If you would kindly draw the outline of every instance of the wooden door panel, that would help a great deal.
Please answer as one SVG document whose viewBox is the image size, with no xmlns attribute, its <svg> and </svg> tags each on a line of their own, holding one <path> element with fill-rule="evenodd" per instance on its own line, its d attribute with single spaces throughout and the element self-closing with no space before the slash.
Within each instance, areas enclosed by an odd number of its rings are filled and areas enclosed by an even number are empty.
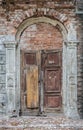
<svg viewBox="0 0 83 130">
<path fill-rule="evenodd" d="M 61 107 L 61 96 L 59 95 L 45 95 L 45 107 L 48 108 L 57 108 Z"/>
<path fill-rule="evenodd" d="M 32 112 L 32 109 L 37 110 L 39 109 L 39 101 L 41 98 L 39 99 L 39 88 L 41 87 L 37 86 L 41 84 L 41 82 L 45 83 L 42 85 L 42 88 L 44 84 L 43 93 L 44 91 L 44 97 L 42 99 L 44 99 L 43 105 L 44 103 L 44 108 L 48 108 L 53 109 L 60 108 L 61 104 L 61 50 L 60 52 L 56 51 L 47 51 L 45 54 L 45 52 L 38 55 L 38 53 L 36 52 L 28 52 L 23 54 L 22 71 L 23 71 L 22 76 L 23 76 L 22 81 L 22 90 L 23 96 L 21 100 L 24 108 L 23 108 L 26 112 L 28 110 Z M 40 73 L 42 68 L 43 74 L 44 75 L 42 79 Z M 23 99 L 26 97 L 26 100 Z M 40 70 L 38 73 L 38 69 Z M 25 107 L 24 106 L 24 104 L 26 104 Z M 42 62 L 41 60 L 42 58 Z M 43 95 L 42 93 L 41 95 Z"/>
<path fill-rule="evenodd" d="M 39 106 L 39 95 L 38 82 L 38 67 L 36 66 L 29 66 L 27 71 L 26 80 L 27 95 L 27 108 L 38 108 Z"/>
<path fill-rule="evenodd" d="M 54 69 L 56 68 L 52 69 L 54 68 L 50 69 L 51 68 L 45 70 L 45 92 L 60 92 L 61 88 L 61 79 L 60 81 L 61 77 L 61 73 L 60 69 Z"/>
<path fill-rule="evenodd" d="M 42 69 L 44 72 L 44 108 L 46 108 L 45 110 L 49 108 L 50 109 L 57 109 L 57 107 L 60 111 L 61 105 L 61 99 L 62 101 L 61 94 L 61 69 L 62 65 L 61 67 L 62 63 L 61 65 L 62 61 L 61 50 L 58 50 L 54 51 L 47 51 L 42 54 Z"/>
<path fill-rule="evenodd" d="M 48 53 L 47 56 L 47 64 L 50 65 L 54 65 L 59 66 L 60 62 L 59 64 L 59 58 L 60 56 L 58 52 L 51 52 L 53 53 Z"/>
<path fill-rule="evenodd" d="M 62 62 L 62 55 L 61 50 L 59 51 L 57 51 L 53 52 L 55 51 L 51 52 L 48 51 L 45 53 L 46 52 L 42 53 L 42 66 L 41 64 L 42 68 L 42 69 L 46 67 L 55 66 L 56 67 L 60 67 Z"/>
<path fill-rule="evenodd" d="M 25 59 L 25 64 L 32 65 L 36 65 L 36 53 L 25 53 L 25 57 L 24 55 Z"/>
</svg>

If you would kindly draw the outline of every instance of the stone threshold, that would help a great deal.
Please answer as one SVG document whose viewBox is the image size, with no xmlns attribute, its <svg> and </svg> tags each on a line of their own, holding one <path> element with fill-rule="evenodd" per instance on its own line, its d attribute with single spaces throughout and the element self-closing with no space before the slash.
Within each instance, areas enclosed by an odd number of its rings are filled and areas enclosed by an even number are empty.
<svg viewBox="0 0 83 130">
<path fill-rule="evenodd" d="M 83 120 L 81 119 L 70 119 L 66 117 L 62 116 L 58 117 L 59 116 L 54 117 L 50 116 L 45 117 L 27 116 L 21 116 L 23 117 L 12 118 L 4 117 L 0 118 L 0 130 L 56 130 L 54 129 L 59 130 L 83 130 Z"/>
</svg>

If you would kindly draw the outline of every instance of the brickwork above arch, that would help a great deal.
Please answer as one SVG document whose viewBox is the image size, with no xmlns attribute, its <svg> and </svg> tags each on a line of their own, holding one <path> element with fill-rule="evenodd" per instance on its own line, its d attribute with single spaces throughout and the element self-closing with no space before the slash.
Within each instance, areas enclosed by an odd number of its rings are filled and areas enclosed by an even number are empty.
<svg viewBox="0 0 83 130">
<path fill-rule="evenodd" d="M 39 8 L 35 9 L 37 8 L 31 8 L 33 9 L 29 9 L 26 11 L 18 10 L 14 12 L 15 13 L 11 15 L 11 14 L 10 12 L 9 18 L 11 21 L 12 17 L 14 17 L 13 21 L 14 19 L 13 23 L 14 21 L 14 26 L 17 28 L 22 21 L 29 18 L 34 17 L 39 17 L 44 16 L 55 19 L 59 20 L 63 23 L 67 21 L 68 20 L 68 16 L 64 13 L 64 14 L 60 12 L 62 11 L 58 11 L 54 9 L 46 8 Z"/>
<path fill-rule="evenodd" d="M 21 24 L 27 19 L 34 18 L 42 17 L 46 17 L 51 19 L 56 20 L 60 22 L 66 27 L 67 31 L 69 31 L 69 35 L 72 35 L 71 34 L 72 30 L 70 30 L 70 24 L 73 23 L 75 27 L 75 25 L 77 25 L 78 20 L 76 23 L 75 19 L 76 21 L 74 10 L 72 9 L 58 9 L 43 7 L 45 8 L 32 8 L 32 7 L 26 10 L 19 9 L 12 12 L 11 10 L 8 14 L 8 18 L 7 15 L 5 12 L 5 10 L 1 9 L 0 10 L 0 15 L 1 13 L 0 17 L 1 21 L 0 22 L 0 35 L 7 35 L 11 34 L 11 35 L 15 36 L 19 26 Z M 75 34 L 74 28 L 73 30 L 74 34 Z M 3 30 L 4 27 L 4 32 Z M 71 38 L 70 36 L 68 37 Z"/>
<path fill-rule="evenodd" d="M 66 42 L 67 38 L 67 31 L 65 27 L 62 23 L 57 20 L 54 20 L 47 17 L 42 17 L 44 16 L 40 17 L 32 18 L 27 19 L 20 24 L 17 31 L 16 36 L 16 41 L 19 43 L 21 35 L 26 28 L 31 25 L 38 23 L 43 23 L 41 22 L 46 23 L 53 25 L 55 28 L 57 26 L 61 33 L 62 33 L 63 37 L 63 38 Z"/>
<path fill-rule="evenodd" d="M 33 50 L 43 50 L 62 49 L 63 45 L 63 39 L 62 35 L 60 31 L 57 27 L 57 26 L 55 27 L 48 23 L 39 23 L 31 25 L 25 29 L 21 36 L 20 45 L 20 49 L 26 51 L 31 50 L 35 51 Z"/>
</svg>

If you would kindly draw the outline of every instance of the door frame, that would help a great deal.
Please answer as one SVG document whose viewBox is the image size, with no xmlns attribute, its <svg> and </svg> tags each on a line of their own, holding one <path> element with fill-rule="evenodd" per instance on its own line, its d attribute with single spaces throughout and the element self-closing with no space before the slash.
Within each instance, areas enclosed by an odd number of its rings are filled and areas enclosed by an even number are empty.
<svg viewBox="0 0 83 130">
<path fill-rule="evenodd" d="M 63 48 L 62 61 L 62 65 L 63 69 L 62 76 L 63 80 L 62 81 L 62 103 L 63 113 L 68 117 L 72 117 L 70 118 L 76 117 L 76 118 L 80 116 L 78 116 L 77 103 L 77 43 L 78 43 L 77 39 L 75 40 L 76 39 L 71 39 L 71 35 L 70 31 L 73 33 L 74 31 L 73 25 L 71 29 L 72 29 L 72 32 L 70 29 L 68 33 L 68 31 L 63 24 L 59 21 L 55 19 L 53 19 L 46 17 L 42 16 L 42 17 L 33 18 L 29 18 L 25 20 L 19 25 L 16 35 L 16 41 L 18 45 L 17 44 L 16 53 L 16 60 L 17 60 L 16 64 L 16 68 L 17 72 L 16 73 L 17 79 L 16 84 L 18 92 L 19 90 L 18 97 L 18 109 L 20 109 L 20 40 L 22 33 L 26 28 L 27 27 L 33 24 L 44 22 L 45 23 L 49 23 L 53 25 L 54 26 L 58 25 L 60 28 L 61 34 L 62 32 L 63 40 Z M 73 87 L 73 91 L 71 91 L 71 86 Z M 71 98 L 71 94 L 73 94 L 73 99 Z M 75 34 L 71 34 L 73 35 Z M 70 36 L 70 40 L 69 38 Z M 72 65 L 71 63 L 72 61 Z M 73 54 L 75 55 L 72 55 Z"/>
</svg>

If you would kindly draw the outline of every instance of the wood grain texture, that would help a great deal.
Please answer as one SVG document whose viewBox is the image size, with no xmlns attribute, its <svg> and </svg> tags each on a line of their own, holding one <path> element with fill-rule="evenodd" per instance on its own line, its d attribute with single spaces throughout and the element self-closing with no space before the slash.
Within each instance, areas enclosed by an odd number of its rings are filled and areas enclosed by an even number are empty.
<svg viewBox="0 0 83 130">
<path fill-rule="evenodd" d="M 28 69 L 26 77 L 26 81 L 27 95 L 27 107 L 30 108 L 38 108 L 39 104 L 38 106 L 39 102 L 39 95 L 38 82 L 38 67 L 34 65 L 33 66 L 29 66 Z"/>
</svg>

